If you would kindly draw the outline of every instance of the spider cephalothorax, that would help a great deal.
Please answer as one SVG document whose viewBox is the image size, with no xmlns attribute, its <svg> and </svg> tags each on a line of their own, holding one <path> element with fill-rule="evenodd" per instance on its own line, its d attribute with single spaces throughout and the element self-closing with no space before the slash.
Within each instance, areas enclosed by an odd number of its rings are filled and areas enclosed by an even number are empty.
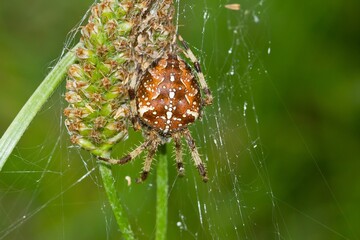
<svg viewBox="0 0 360 240">
<path fill-rule="evenodd" d="M 176 161 L 179 174 L 182 175 L 184 171 L 182 157 L 182 149 L 181 138 L 184 137 L 189 147 L 194 162 L 205 183 L 208 179 L 206 169 L 202 162 L 194 141 L 187 127 L 190 124 L 200 117 L 203 105 L 204 106 L 212 103 L 212 96 L 207 86 L 198 61 L 183 39 L 179 35 L 179 41 L 183 44 L 184 50 L 175 45 L 172 47 L 178 51 L 171 50 L 155 61 L 142 73 L 132 79 L 129 87 L 130 104 L 132 115 L 132 119 L 135 129 L 142 129 L 146 140 L 138 147 L 120 160 L 110 159 L 100 157 L 100 159 L 113 164 L 124 164 L 135 158 L 145 150 L 148 151 L 141 176 L 138 182 L 144 181 L 147 177 L 150 170 L 152 160 L 159 145 L 164 144 L 173 138 L 175 145 L 176 157 Z M 195 71 L 193 72 L 186 62 L 179 57 L 177 51 L 181 52 L 193 62 Z M 205 94 L 205 98 L 202 98 L 201 91 Z"/>
</svg>

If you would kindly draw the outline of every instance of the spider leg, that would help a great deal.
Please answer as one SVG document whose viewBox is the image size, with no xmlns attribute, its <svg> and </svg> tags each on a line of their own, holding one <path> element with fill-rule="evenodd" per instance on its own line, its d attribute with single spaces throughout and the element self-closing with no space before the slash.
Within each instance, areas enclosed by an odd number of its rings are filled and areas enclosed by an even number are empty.
<svg viewBox="0 0 360 240">
<path fill-rule="evenodd" d="M 178 38 L 179 40 L 182 44 L 185 50 L 184 54 L 193 62 L 196 73 L 198 77 L 199 82 L 204 93 L 205 94 L 204 105 L 209 105 L 212 103 L 213 99 L 213 97 L 209 88 L 208 87 L 206 82 L 199 62 L 187 44 L 179 34 Z"/>
<path fill-rule="evenodd" d="M 137 113 L 136 102 L 136 98 L 135 100 L 136 95 L 135 91 L 138 74 L 133 74 L 132 78 L 131 79 L 129 88 L 128 92 L 130 100 L 130 111 L 131 113 L 130 118 L 133 125 L 135 131 L 140 130 L 141 128 L 140 124 L 137 118 Z M 140 67 L 137 67 L 136 73 L 140 72 Z"/>
<path fill-rule="evenodd" d="M 142 33 L 146 27 L 147 28 L 149 26 L 148 23 L 150 20 L 154 18 L 153 14 L 150 13 L 152 8 L 153 8 L 153 4 L 157 1 L 155 0 L 148 0 L 143 3 L 146 10 L 142 13 L 142 24 L 140 24 L 139 29 L 137 32 Z"/>
<path fill-rule="evenodd" d="M 188 129 L 183 130 L 183 134 L 189 146 L 190 151 L 192 156 L 193 161 L 194 161 L 196 166 L 198 170 L 200 175 L 202 176 L 202 180 L 205 182 L 207 182 L 208 181 L 207 172 L 205 167 L 201 159 L 195 144 L 195 142 L 190 133 Z"/>
<path fill-rule="evenodd" d="M 122 104 L 117 110 L 115 113 L 114 117 L 113 117 L 115 120 L 121 117 L 122 118 L 126 118 L 130 115 L 130 111 L 129 107 L 124 104 Z"/>
<path fill-rule="evenodd" d="M 179 176 L 183 176 L 184 174 L 184 169 L 182 155 L 182 150 L 181 135 L 179 133 L 175 133 L 173 136 L 174 141 L 175 145 L 175 149 L 176 161 L 178 173 Z"/>
<path fill-rule="evenodd" d="M 137 183 L 140 183 L 146 180 L 150 171 L 153 158 L 156 152 L 159 145 L 159 140 L 157 139 L 158 140 L 153 140 L 149 147 L 148 153 L 144 163 L 143 169 L 140 176 L 141 177 L 136 180 Z"/>
<path fill-rule="evenodd" d="M 120 159 L 109 159 L 111 158 L 98 157 L 98 159 L 106 162 L 112 164 L 118 164 L 122 165 L 128 163 L 139 155 L 146 149 L 148 148 L 148 147 L 154 139 L 153 138 L 149 138 L 148 140 L 143 143 L 127 155 Z"/>
</svg>

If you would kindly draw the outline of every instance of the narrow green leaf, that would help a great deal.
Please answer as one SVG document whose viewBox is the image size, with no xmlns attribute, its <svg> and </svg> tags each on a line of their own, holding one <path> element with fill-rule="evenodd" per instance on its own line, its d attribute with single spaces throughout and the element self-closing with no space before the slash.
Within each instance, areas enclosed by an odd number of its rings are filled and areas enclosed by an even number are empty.
<svg viewBox="0 0 360 240">
<path fill-rule="evenodd" d="M 63 80 L 68 68 L 75 60 L 75 49 L 79 47 L 80 43 L 71 50 L 57 63 L 26 103 L 10 125 L 0 140 L 0 171 L 25 131 L 36 115 L 45 103 L 50 97 L 61 82 Z M 110 169 L 106 166 L 100 164 L 99 168 L 107 195 L 114 214 L 116 218 L 120 230 L 126 239 L 135 239 L 129 224 L 117 195 L 116 189 L 114 187 L 114 180 Z"/>
<path fill-rule="evenodd" d="M 25 131 L 33 119 L 61 82 L 63 80 L 66 73 L 69 65 L 75 61 L 75 57 L 74 50 L 80 45 L 78 44 L 71 50 L 57 63 L 44 80 L 36 90 L 23 107 L 5 132 L 0 140 L 0 172 L 3 167 L 5 163 Z"/>
</svg>

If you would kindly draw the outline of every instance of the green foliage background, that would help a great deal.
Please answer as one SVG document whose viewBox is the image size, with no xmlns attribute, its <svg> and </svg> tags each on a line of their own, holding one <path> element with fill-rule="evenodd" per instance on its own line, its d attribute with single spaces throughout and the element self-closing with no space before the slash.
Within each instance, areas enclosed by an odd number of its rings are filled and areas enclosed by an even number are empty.
<svg viewBox="0 0 360 240">
<path fill-rule="evenodd" d="M 261 24 L 246 22 L 247 34 L 252 43 L 249 47 L 259 53 L 259 60 L 255 64 L 269 73 L 251 79 L 252 92 L 260 123 L 249 128 L 258 127 L 264 149 L 269 178 L 276 200 L 281 233 L 285 239 L 356 239 L 360 237 L 359 223 L 360 180 L 358 172 L 360 165 L 360 18 L 360 1 L 330 1 L 320 0 L 300 2 L 291 1 L 267 0 L 262 8 Z M 101 184 L 97 178 L 88 178 L 64 193 L 62 187 L 70 185 L 86 173 L 77 153 L 66 148 L 69 144 L 66 134 L 59 138 L 62 102 L 59 90 L 29 128 L 0 175 L 0 238 L 14 221 L 16 215 L 35 213 L 28 221 L 20 225 L 4 239 L 105 239 L 114 239 L 120 236 L 112 219 L 105 225 L 104 214 L 110 210 L 102 205 L 107 200 L 95 183 Z M 62 50 L 66 36 L 84 14 L 92 1 L 55 0 L 51 1 L 37 0 L 29 2 L 22 0 L 0 2 L 0 133 L 4 132 L 21 107 L 40 83 Z M 132 205 L 132 200 L 122 195 L 129 209 L 140 209 L 130 214 L 132 221 L 142 226 L 141 233 L 152 233 L 154 226 L 152 216 L 155 205 L 155 192 L 144 186 L 132 186 L 135 195 L 144 200 L 140 206 Z M 187 26 L 181 28 L 183 36 L 194 46 L 201 47 L 201 34 L 203 21 L 195 22 L 196 17 L 203 17 L 204 2 L 209 10 L 223 7 L 224 1 L 208 0 L 196 2 Z M 211 48 L 214 39 L 205 39 L 203 52 L 209 51 L 208 56 L 220 56 L 226 53 L 228 45 L 233 39 L 226 28 L 227 21 L 216 23 L 210 21 L 205 30 L 216 37 L 216 41 L 221 43 L 217 49 Z M 271 211 L 256 211 L 257 232 L 253 236 L 259 239 L 275 239 L 270 225 Z M 59 193 L 63 194 L 44 209 L 30 211 L 26 206 L 31 206 L 28 201 L 41 202 L 40 206 Z M 53 164 L 57 164 L 63 177 L 55 173 L 39 183 L 44 170 L 53 169 Z M 123 171 L 132 176 L 136 175 L 141 166 L 141 160 L 133 165 L 125 166 Z M 117 152 L 124 152 L 140 140 L 141 136 L 137 135 L 133 139 L 118 147 Z M 210 86 L 217 86 L 213 81 L 222 81 L 217 72 L 209 66 Z M 239 22 L 235 12 L 224 10 L 219 12 L 225 18 Z M 190 223 L 199 228 L 197 217 L 190 210 L 186 215 Z M 223 116 L 229 116 L 229 127 L 242 120 L 231 117 L 231 111 L 224 110 Z M 248 6 L 253 5 L 252 1 L 239 1 L 244 12 Z M 170 221 L 169 237 L 175 238 L 174 223 Z M 205 231 L 199 238 L 221 237 Z M 118 188 L 127 186 L 120 172 Z M 178 214 L 169 200 L 170 216 Z M 180 181 L 176 181 L 177 190 L 186 185 Z M 83 153 L 84 160 L 94 164 L 90 157 Z M 218 95 L 219 101 L 226 102 L 227 96 Z M 181 199 L 181 191 L 174 191 L 174 196 Z M 47 167 L 47 159 L 50 155 L 54 158 Z M 175 173 L 174 168 L 169 170 L 173 180 Z M 60 145 L 55 152 L 51 152 L 56 144 Z M 237 171 L 244 175 L 246 167 Z M 149 236 L 144 234 L 139 237 L 147 240 Z M 183 0 L 182 5 L 193 3 Z M 219 225 L 223 221 L 219 212 Z M 189 170 L 186 174 L 197 174 Z M 184 235 L 184 239 L 195 237 Z M 185 202 L 182 206 L 193 205 Z M 233 101 L 241 101 L 234 96 Z M 238 138 L 229 134 L 228 138 Z M 233 91 L 242 91 L 239 87 Z M 21 170 L 30 172 L 21 174 Z M 272 53 L 267 53 L 269 46 Z M 153 177 L 148 181 L 156 181 Z"/>
</svg>

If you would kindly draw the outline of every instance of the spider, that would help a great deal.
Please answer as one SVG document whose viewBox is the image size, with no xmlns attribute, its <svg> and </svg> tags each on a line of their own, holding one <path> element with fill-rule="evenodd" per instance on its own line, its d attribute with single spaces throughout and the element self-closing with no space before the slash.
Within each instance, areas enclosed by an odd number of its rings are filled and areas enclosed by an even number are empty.
<svg viewBox="0 0 360 240">
<path fill-rule="evenodd" d="M 118 160 L 100 157 L 98 158 L 111 164 L 124 164 L 134 159 L 145 150 L 148 151 L 138 183 L 145 181 L 150 171 L 152 160 L 157 150 L 158 146 L 166 143 L 173 139 L 175 144 L 175 150 L 177 170 L 181 177 L 184 173 L 181 138 L 184 137 L 188 145 L 193 160 L 204 182 L 208 182 L 207 172 L 196 147 L 195 142 L 190 133 L 188 126 L 199 118 L 203 107 L 212 103 L 212 95 L 207 85 L 199 63 L 195 56 L 181 36 L 177 37 L 182 44 L 183 48 L 179 48 L 176 44 L 168 51 L 150 65 L 143 74 L 139 73 L 134 76 L 131 80 L 129 89 L 130 105 L 132 116 L 132 121 L 135 129 L 143 129 L 145 138 L 144 142 L 127 155 Z M 188 65 L 177 53 L 182 52 L 186 57 L 192 61 L 195 70 L 195 74 Z M 201 97 L 201 89 L 204 94 L 206 98 Z M 176 42 L 176 35 L 173 40 Z"/>
</svg>

